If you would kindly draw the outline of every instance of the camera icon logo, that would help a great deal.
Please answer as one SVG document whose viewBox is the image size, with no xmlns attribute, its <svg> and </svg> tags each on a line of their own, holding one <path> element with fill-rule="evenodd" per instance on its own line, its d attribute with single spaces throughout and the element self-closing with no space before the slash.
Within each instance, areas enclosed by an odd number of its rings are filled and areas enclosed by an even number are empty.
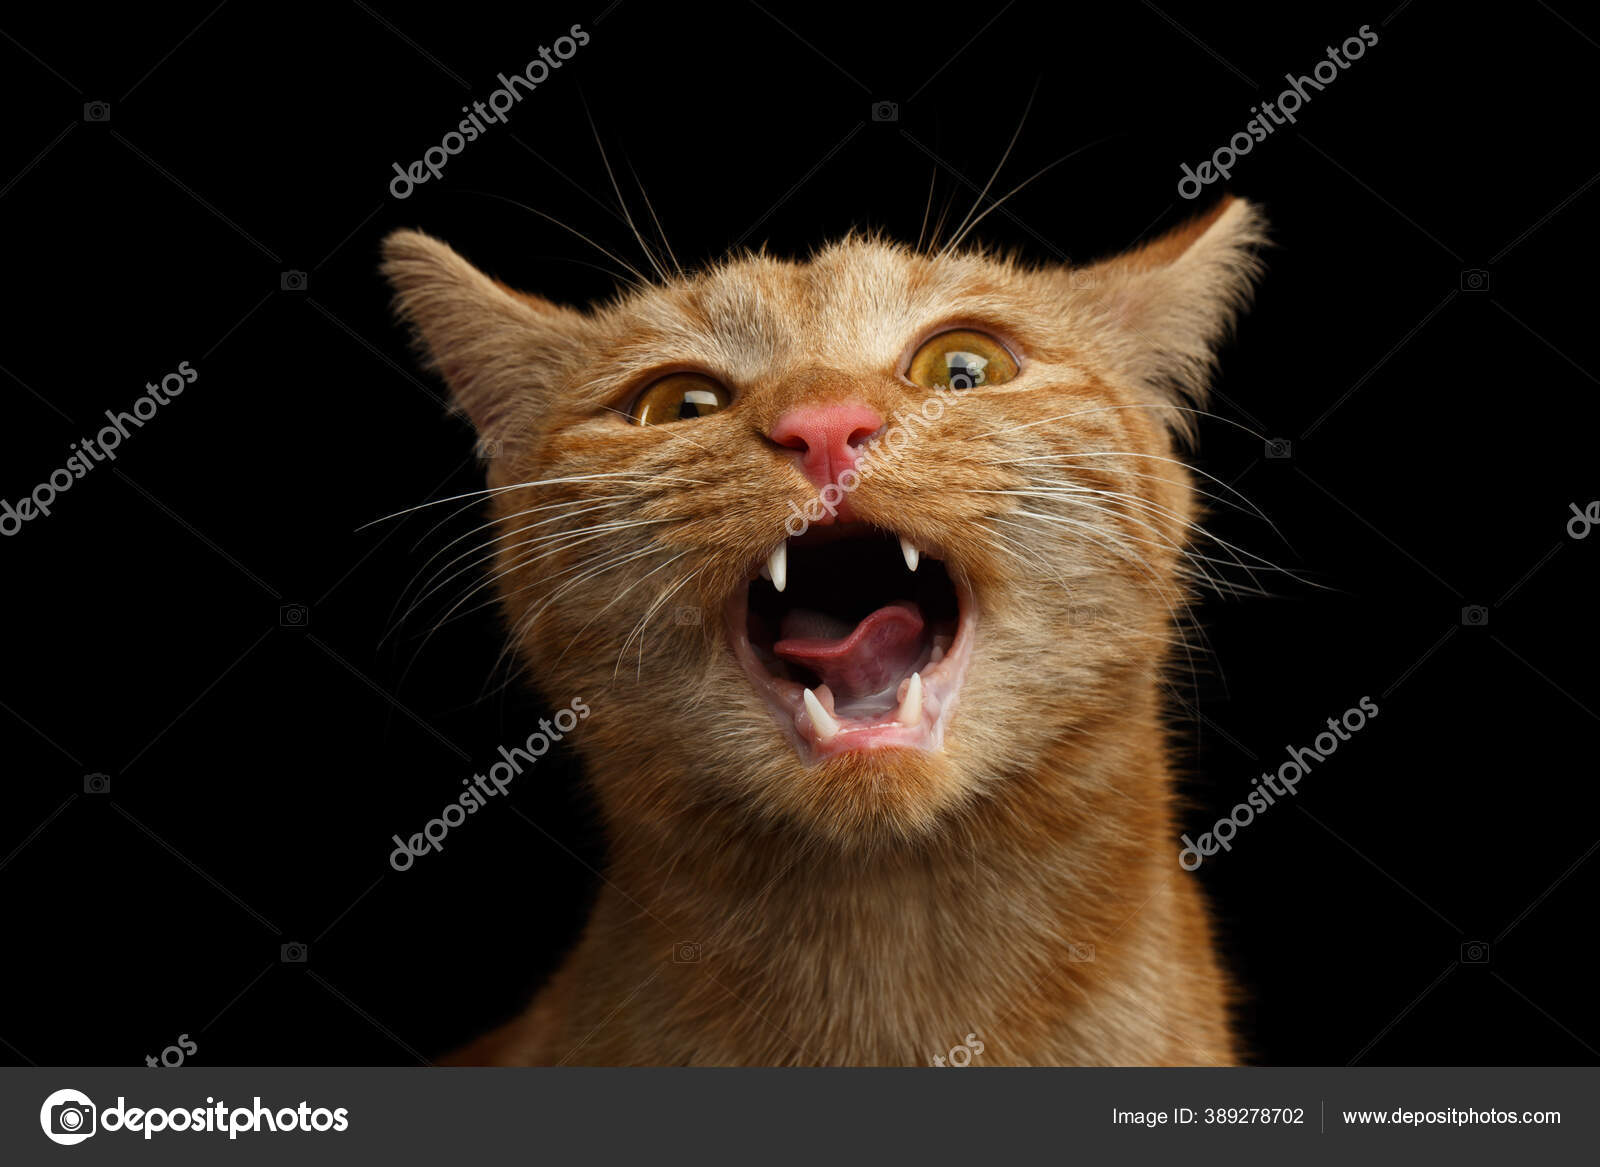
<svg viewBox="0 0 1600 1167">
<path fill-rule="evenodd" d="M 111 108 L 110 103 L 102 101 L 91 101 L 84 104 L 83 121 L 91 123 L 100 123 L 109 122 L 111 115 Z"/>
<path fill-rule="evenodd" d="M 700 942 L 684 941 L 676 944 L 673 951 L 673 962 L 678 963 L 696 963 L 700 961 L 702 948 Z"/>
<path fill-rule="evenodd" d="M 1461 272 L 1460 281 L 1460 289 L 1464 292 L 1486 292 L 1490 290 L 1491 284 L 1490 272 L 1483 269 L 1467 269 Z"/>
<path fill-rule="evenodd" d="M 88 794 L 109 794 L 111 784 L 111 776 L 105 773 L 97 772 L 84 775 L 84 792 Z"/>
<path fill-rule="evenodd" d="M 1461 621 L 1463 626 L 1474 627 L 1486 626 L 1489 621 L 1489 611 L 1484 605 L 1470 605 L 1462 608 Z"/>
<path fill-rule="evenodd" d="M 1095 961 L 1096 955 L 1095 945 L 1084 943 L 1069 943 L 1067 950 L 1067 957 L 1070 962 L 1089 963 Z"/>
<path fill-rule="evenodd" d="M 308 956 L 308 947 L 305 943 L 291 942 L 282 945 L 280 951 L 281 962 L 288 964 L 301 964 L 306 963 Z"/>
<path fill-rule="evenodd" d="M 1487 942 L 1474 941 L 1461 944 L 1460 951 L 1460 960 L 1462 964 L 1477 965 L 1484 965 L 1489 963 L 1490 955 L 1490 947 Z"/>
<path fill-rule="evenodd" d="M 305 605 L 297 604 L 281 605 L 279 618 L 281 627 L 288 628 L 305 628 L 309 623 L 309 610 Z"/>
<path fill-rule="evenodd" d="M 1100 621 L 1103 617 L 1102 609 L 1095 605 L 1079 604 L 1070 606 L 1067 613 L 1069 625 L 1076 627 L 1084 627 L 1092 625 Z"/>
<path fill-rule="evenodd" d="M 1264 446 L 1265 457 L 1270 460 L 1289 460 L 1292 456 L 1292 442 L 1287 439 L 1267 439 Z"/>
<path fill-rule="evenodd" d="M 702 622 L 702 615 L 698 608 L 687 606 L 681 606 L 674 609 L 674 624 L 681 626 L 699 626 Z"/>
<path fill-rule="evenodd" d="M 988 361 L 977 354 L 965 352 L 952 352 L 945 355 L 948 386 L 954 390 L 961 391 L 983 384 L 986 379 L 985 368 Z"/>
<path fill-rule="evenodd" d="M 899 107 L 897 103 L 888 101 L 875 101 L 871 107 L 871 120 L 875 122 L 893 123 L 898 121 L 899 113 Z"/>
<path fill-rule="evenodd" d="M 306 272 L 298 270 L 287 270 L 280 273 L 280 290 L 287 292 L 306 292 L 308 287 L 308 277 Z"/>
<path fill-rule="evenodd" d="M 77 1090 L 63 1089 L 51 1093 L 43 1103 L 40 1113 L 41 1126 L 46 1136 L 54 1142 L 63 1145 L 75 1145 L 94 1135 L 97 1129 L 97 1107 L 87 1096 Z"/>
</svg>

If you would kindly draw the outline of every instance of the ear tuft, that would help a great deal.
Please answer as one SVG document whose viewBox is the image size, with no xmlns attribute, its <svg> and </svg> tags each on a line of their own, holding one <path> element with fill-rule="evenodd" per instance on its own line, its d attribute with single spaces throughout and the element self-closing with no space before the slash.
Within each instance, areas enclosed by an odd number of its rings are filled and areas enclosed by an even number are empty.
<svg viewBox="0 0 1600 1167">
<path fill-rule="evenodd" d="M 418 231 L 400 230 L 384 240 L 382 270 L 395 292 L 397 312 L 409 323 L 426 358 L 448 384 L 455 405 L 468 416 L 485 442 L 499 437 L 509 414 L 530 389 L 535 389 L 580 346 L 585 318 L 579 313 L 509 289 L 475 268 L 446 244 Z"/>
<path fill-rule="evenodd" d="M 1210 210 L 1141 247 L 1087 269 L 1079 278 L 1116 337 L 1114 346 L 1133 380 L 1171 404 L 1203 403 L 1215 361 L 1215 350 L 1248 305 L 1263 266 L 1258 255 L 1269 242 L 1264 216 L 1254 204 L 1228 196 Z M 1192 431 L 1191 415 L 1173 410 L 1173 427 L 1186 435 Z"/>
</svg>

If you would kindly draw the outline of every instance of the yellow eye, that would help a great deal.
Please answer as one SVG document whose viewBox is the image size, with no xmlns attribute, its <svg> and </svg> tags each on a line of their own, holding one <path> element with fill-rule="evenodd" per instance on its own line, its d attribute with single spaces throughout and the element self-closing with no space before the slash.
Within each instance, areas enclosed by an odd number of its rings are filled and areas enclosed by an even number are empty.
<svg viewBox="0 0 1600 1167">
<path fill-rule="evenodd" d="M 1015 359 L 999 341 L 983 333 L 970 330 L 953 330 L 938 335 L 925 342 L 913 357 L 906 376 L 915 384 L 929 388 L 946 387 L 958 390 L 1003 383 L 1016 376 L 1018 369 Z"/>
<path fill-rule="evenodd" d="M 695 373 L 680 373 L 667 376 L 649 386 L 636 400 L 631 411 L 631 420 L 640 425 L 656 425 L 708 415 L 724 408 L 730 403 L 731 396 L 725 388 L 707 376 Z"/>
</svg>

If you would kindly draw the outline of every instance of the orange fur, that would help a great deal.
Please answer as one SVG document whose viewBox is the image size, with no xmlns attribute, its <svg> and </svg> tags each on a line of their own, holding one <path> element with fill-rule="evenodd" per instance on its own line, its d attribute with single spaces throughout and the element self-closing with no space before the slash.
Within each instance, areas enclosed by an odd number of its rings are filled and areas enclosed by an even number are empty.
<svg viewBox="0 0 1600 1167">
<path fill-rule="evenodd" d="M 498 589 L 519 661 L 553 703 L 581 696 L 594 712 L 573 737 L 607 824 L 610 856 L 598 904 L 578 945 L 526 1015 L 457 1054 L 460 1064 L 922 1064 L 975 1031 L 986 1045 L 978 1064 L 1214 1064 L 1234 1061 L 1225 979 L 1213 955 L 1206 910 L 1191 877 L 1179 870 L 1162 684 L 1193 586 L 1187 548 L 1198 504 L 1178 451 L 1220 338 L 1247 297 L 1264 226 L 1249 203 L 1235 201 L 1125 257 L 1082 269 L 1032 268 L 977 252 L 930 256 L 875 240 L 847 239 L 800 263 L 753 255 L 580 312 L 503 288 L 434 239 L 404 231 L 387 240 L 385 270 L 427 354 L 485 440 L 502 443 L 488 470 Z M 930 396 L 898 375 L 909 346 L 946 324 L 982 328 L 1008 342 L 1022 359 L 1014 381 L 973 390 L 850 498 L 859 519 L 912 537 L 977 595 L 976 641 L 969 673 L 942 750 L 847 753 L 807 766 L 786 741 L 729 652 L 720 612 L 783 533 L 790 498 L 803 506 L 815 489 L 764 435 L 787 407 L 851 398 L 890 416 Z M 723 412 L 662 427 L 633 426 L 615 412 L 663 370 L 711 372 L 736 395 Z M 672 959 L 684 943 L 699 945 L 698 961 Z M 703 614 L 699 624 L 673 619 L 678 607 Z M 637 523 L 584 535 L 591 522 Z"/>
</svg>

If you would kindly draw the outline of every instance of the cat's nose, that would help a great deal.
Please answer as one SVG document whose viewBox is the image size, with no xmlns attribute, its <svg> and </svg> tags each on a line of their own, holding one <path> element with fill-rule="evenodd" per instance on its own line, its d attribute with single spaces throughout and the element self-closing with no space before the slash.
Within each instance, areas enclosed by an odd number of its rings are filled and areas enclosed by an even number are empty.
<svg viewBox="0 0 1600 1167">
<path fill-rule="evenodd" d="M 837 483 L 840 475 L 854 467 L 860 448 L 883 428 L 884 423 L 880 413 L 865 404 L 857 402 L 836 402 L 828 404 L 795 408 L 781 415 L 770 429 L 769 437 L 778 444 L 801 452 L 802 469 L 808 479 L 819 488 Z"/>
</svg>

